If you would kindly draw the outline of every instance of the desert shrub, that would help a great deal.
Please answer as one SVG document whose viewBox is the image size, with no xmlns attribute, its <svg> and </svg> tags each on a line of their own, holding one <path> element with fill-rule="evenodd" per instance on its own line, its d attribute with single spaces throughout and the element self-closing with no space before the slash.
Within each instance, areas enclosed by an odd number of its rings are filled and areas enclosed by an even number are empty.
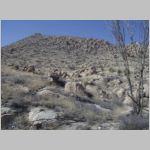
<svg viewBox="0 0 150 150">
<path fill-rule="evenodd" d="M 9 85 L 5 84 L 7 85 L 2 85 L 2 96 L 1 94 L 2 98 L 2 99 L 6 100 L 7 99 L 14 99 L 18 97 L 22 97 L 24 94 L 25 93 L 18 88 L 14 86 Z"/>
<path fill-rule="evenodd" d="M 11 127 L 12 130 L 12 128 L 17 130 L 19 129 L 23 130 L 21 129 L 25 130 L 29 130 L 29 129 L 31 125 L 27 118 L 25 114 L 18 114 L 15 119 Z"/>
<path fill-rule="evenodd" d="M 31 73 L 18 71 L 16 70 L 12 70 L 12 69 L 8 67 L 4 67 L 6 68 L 3 68 L 2 72 L 2 76 L 6 78 L 3 78 L 7 81 L 4 81 L 8 83 L 6 84 L 10 84 L 8 86 L 12 85 L 13 86 L 15 87 L 15 84 L 22 84 L 22 85 L 27 87 L 32 91 L 34 91 L 47 85 L 48 85 L 48 82 L 44 80 L 38 75 L 33 74 Z"/>
<path fill-rule="evenodd" d="M 14 78 L 14 83 L 17 84 L 25 84 L 25 82 L 26 82 L 24 78 Z"/>
<path fill-rule="evenodd" d="M 118 69 L 117 71 L 118 75 L 121 75 L 122 74 L 122 70 Z"/>
<path fill-rule="evenodd" d="M 129 115 L 131 116 L 127 116 L 121 117 L 121 122 L 120 129 L 125 130 L 144 130 L 149 129 L 149 118 L 147 117 L 145 118 L 139 115 Z"/>
<path fill-rule="evenodd" d="M 61 98 L 56 97 L 50 98 L 52 97 L 42 96 L 39 97 L 37 97 L 35 102 L 34 99 L 32 105 L 37 106 L 44 106 L 48 108 L 55 109 L 56 107 L 60 107 L 65 110 L 70 112 L 74 112 L 77 111 L 78 107 L 77 109 L 77 106 L 74 101 L 65 97 L 59 97 Z"/>
</svg>

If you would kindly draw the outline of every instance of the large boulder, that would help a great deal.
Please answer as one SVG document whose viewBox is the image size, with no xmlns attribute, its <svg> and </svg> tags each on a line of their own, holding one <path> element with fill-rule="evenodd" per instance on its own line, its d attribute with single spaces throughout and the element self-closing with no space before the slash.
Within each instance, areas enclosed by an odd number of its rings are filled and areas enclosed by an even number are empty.
<svg viewBox="0 0 150 150">
<path fill-rule="evenodd" d="M 133 103 L 131 99 L 127 94 L 124 98 L 123 103 L 123 104 L 127 105 L 131 105 Z"/>
<path fill-rule="evenodd" d="M 85 96 L 86 95 L 85 90 L 85 89 L 81 83 L 79 82 L 67 82 L 65 85 L 65 89 L 64 87 L 65 92 L 74 94 L 80 96 Z"/>
<path fill-rule="evenodd" d="M 86 85 L 86 90 L 85 88 L 86 92 L 87 92 L 96 97 L 99 95 L 100 91 L 100 89 L 98 89 L 98 87 L 94 85 Z"/>
<path fill-rule="evenodd" d="M 7 107 L 1 107 L 1 115 L 7 114 L 11 112 L 12 112 L 11 108 Z"/>
<path fill-rule="evenodd" d="M 48 109 L 44 107 L 38 107 L 36 108 L 32 108 L 30 112 L 29 113 L 29 121 L 32 123 L 39 122 L 37 123 L 41 122 L 41 123 L 45 121 L 54 121 L 57 116 L 57 113 L 55 111 Z"/>
</svg>

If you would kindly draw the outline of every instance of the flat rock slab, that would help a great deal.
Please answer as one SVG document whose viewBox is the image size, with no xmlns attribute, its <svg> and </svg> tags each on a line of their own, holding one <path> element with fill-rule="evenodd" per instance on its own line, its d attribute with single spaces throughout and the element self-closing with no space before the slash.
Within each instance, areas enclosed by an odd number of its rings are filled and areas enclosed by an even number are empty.
<svg viewBox="0 0 150 150">
<path fill-rule="evenodd" d="M 53 93 L 49 90 L 47 89 L 43 89 L 45 90 L 42 90 L 38 92 L 37 93 L 38 96 L 44 96 L 52 94 Z"/>
<path fill-rule="evenodd" d="M 10 113 L 11 112 L 11 108 L 7 107 L 1 107 L 1 115 Z"/>
<path fill-rule="evenodd" d="M 55 111 L 42 107 L 38 107 L 36 108 L 32 108 L 30 112 L 29 113 L 29 121 L 31 122 L 40 121 L 44 121 L 53 120 L 57 117 L 57 113 Z"/>
</svg>

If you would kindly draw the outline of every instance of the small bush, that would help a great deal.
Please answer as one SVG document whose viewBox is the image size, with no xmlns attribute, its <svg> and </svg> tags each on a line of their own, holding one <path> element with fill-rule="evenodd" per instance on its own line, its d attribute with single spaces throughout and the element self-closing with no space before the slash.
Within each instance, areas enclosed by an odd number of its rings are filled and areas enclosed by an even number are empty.
<svg viewBox="0 0 150 150">
<path fill-rule="evenodd" d="M 148 117 L 146 118 L 143 117 L 138 115 L 129 115 L 131 116 L 126 116 L 121 118 L 121 122 L 120 129 L 125 130 L 145 130 L 149 129 L 149 121 Z"/>
<path fill-rule="evenodd" d="M 25 84 L 25 80 L 20 78 L 21 79 L 17 78 L 15 80 L 14 78 L 14 83 L 17 84 L 23 84 L 21 85 Z"/>
<path fill-rule="evenodd" d="M 122 74 L 122 70 L 118 69 L 117 74 L 118 72 L 118 75 Z"/>
</svg>

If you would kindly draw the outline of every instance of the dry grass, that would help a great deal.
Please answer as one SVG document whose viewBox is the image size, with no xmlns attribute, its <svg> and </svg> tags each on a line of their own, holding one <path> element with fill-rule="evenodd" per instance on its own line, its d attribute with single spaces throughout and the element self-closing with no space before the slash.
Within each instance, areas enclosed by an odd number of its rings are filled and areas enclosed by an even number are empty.
<svg viewBox="0 0 150 150">
<path fill-rule="evenodd" d="M 139 115 L 132 115 L 128 116 L 125 116 L 121 118 L 121 124 L 120 129 L 125 130 L 145 130 L 149 129 L 149 117 L 146 117 L 146 118 Z"/>
<path fill-rule="evenodd" d="M 23 72 L 11 69 L 11 68 L 5 66 L 5 67 L 2 68 L 2 85 L 9 86 L 7 87 L 11 86 L 16 87 L 19 85 L 21 85 L 25 87 L 29 88 L 29 90 L 34 91 L 47 85 L 48 84 L 47 81 L 43 80 L 39 75 L 32 74 L 34 73 Z"/>
</svg>

